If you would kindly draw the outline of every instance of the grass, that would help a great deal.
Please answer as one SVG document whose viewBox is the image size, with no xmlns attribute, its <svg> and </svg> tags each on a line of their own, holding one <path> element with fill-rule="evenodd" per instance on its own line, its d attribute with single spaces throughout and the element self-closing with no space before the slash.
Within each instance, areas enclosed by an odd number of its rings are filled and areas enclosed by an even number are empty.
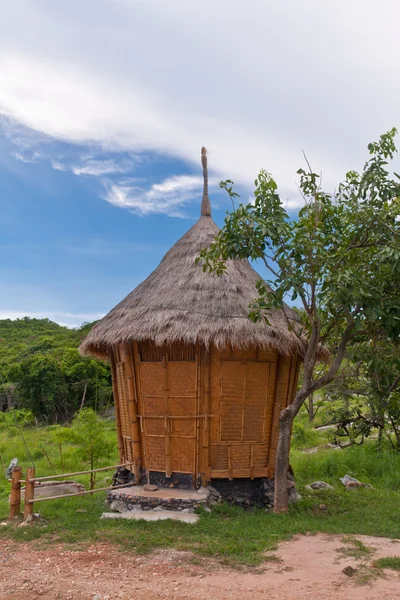
<svg viewBox="0 0 400 600">
<path fill-rule="evenodd" d="M 341 541 L 346 545 L 336 550 L 344 556 L 354 558 L 358 560 L 365 559 L 371 555 L 375 550 L 367 546 L 360 540 L 359 540 L 353 536 L 345 536 Z"/>
<path fill-rule="evenodd" d="M 388 569 L 398 571 L 400 571 L 400 558 L 399 556 L 396 556 L 392 557 L 383 557 L 379 559 L 377 559 L 374 563 L 374 567 L 382 569 Z"/>
<path fill-rule="evenodd" d="M 200 512 L 200 522 L 196 525 L 168 521 L 150 522 L 107 520 L 99 520 L 104 508 L 105 493 L 40 503 L 34 506 L 41 516 L 32 527 L 19 527 L 13 524 L 0 527 L 0 537 L 25 542 L 33 540 L 39 548 L 58 543 L 72 545 L 78 550 L 91 543 L 107 541 L 116 545 L 121 551 L 147 553 L 159 548 L 172 548 L 189 551 L 199 556 L 212 556 L 231 564 L 256 565 L 265 561 L 264 552 L 275 550 L 279 541 L 300 533 L 332 533 L 350 536 L 373 535 L 400 538 L 400 521 L 397 516 L 400 499 L 400 487 L 395 475 L 400 469 L 400 456 L 388 451 L 378 455 L 372 445 L 341 450 L 321 450 L 315 454 L 307 454 L 297 449 L 292 450 L 291 460 L 303 500 L 289 508 L 289 515 L 274 515 L 258 509 L 246 512 L 239 508 L 226 505 L 216 506 L 211 513 Z M 53 470 L 43 451 L 44 447 L 57 473 L 62 473 L 59 448 L 51 440 L 51 428 L 25 428 L 24 434 L 36 465 L 37 476 L 52 474 Z M 25 469 L 29 464 L 20 435 L 10 435 L 5 431 L 0 429 L 0 446 L 5 464 L 16 455 Z M 346 473 L 372 484 L 374 489 L 345 490 L 338 478 Z M 77 461 L 74 449 L 66 445 L 63 449 L 64 472 L 80 470 L 87 466 Z M 0 483 L 0 520 L 7 520 L 9 485 L 4 479 Z M 305 485 L 319 478 L 333 485 L 335 490 L 307 491 Z M 117 447 L 114 422 L 107 421 L 107 434 Z M 97 482 L 98 487 L 106 486 L 111 478 L 112 472 L 100 475 Z M 88 476 L 78 476 L 76 480 L 88 485 Z M 117 464 L 117 453 L 108 464 Z M 357 544 L 352 544 L 356 551 L 363 551 Z M 318 508 L 322 504 L 327 506 L 323 511 Z"/>
</svg>

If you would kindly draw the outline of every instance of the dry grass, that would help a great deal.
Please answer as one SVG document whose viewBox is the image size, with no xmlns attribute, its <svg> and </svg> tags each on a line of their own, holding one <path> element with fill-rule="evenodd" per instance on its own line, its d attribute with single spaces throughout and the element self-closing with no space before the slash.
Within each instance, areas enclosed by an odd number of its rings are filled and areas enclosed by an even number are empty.
<svg viewBox="0 0 400 600">
<path fill-rule="evenodd" d="M 189 231 L 169 250 L 153 273 L 114 308 L 93 328 L 81 345 L 81 352 L 103 358 L 107 356 L 107 347 L 134 341 L 151 340 L 159 345 L 181 342 L 186 344 L 201 343 L 208 347 L 212 344 L 219 348 L 231 347 L 241 349 L 258 347 L 275 349 L 283 355 L 304 354 L 304 342 L 293 332 L 288 329 L 288 320 L 297 321 L 297 315 L 287 306 L 284 312 L 276 309 L 269 314 L 269 324 L 262 322 L 254 323 L 248 318 L 250 304 L 257 296 L 256 284 L 260 277 L 247 260 L 231 260 L 227 262 L 226 273 L 220 277 L 203 271 L 201 265 L 194 263 L 202 249 L 210 245 L 219 229 L 210 216 L 203 215 Z"/>
</svg>

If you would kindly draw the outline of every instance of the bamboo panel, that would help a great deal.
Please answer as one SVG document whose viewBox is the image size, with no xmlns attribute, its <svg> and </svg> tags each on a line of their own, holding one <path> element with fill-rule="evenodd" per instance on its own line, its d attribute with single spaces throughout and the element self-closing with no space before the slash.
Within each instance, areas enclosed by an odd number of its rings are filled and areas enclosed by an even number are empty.
<svg viewBox="0 0 400 600">
<path fill-rule="evenodd" d="M 211 469 L 210 474 L 211 478 L 230 478 L 230 471 L 228 470 Z M 234 478 L 249 478 L 249 473 L 248 468 L 244 470 L 234 470 L 231 474 Z M 261 477 L 268 477 L 268 469 L 264 468 L 258 468 L 253 471 L 252 477 L 256 478 Z"/>
<path fill-rule="evenodd" d="M 257 441 L 262 442 L 265 438 L 265 427 L 268 399 L 268 387 L 270 371 L 270 363 L 264 363 L 250 362 L 247 366 L 245 389 L 245 394 L 243 412 L 243 428 L 242 441 Z"/>
<path fill-rule="evenodd" d="M 243 438 L 243 426 L 242 419 L 245 379 L 246 363 L 243 362 L 223 361 L 221 365 L 221 388 L 220 393 L 221 397 L 220 404 L 220 441 L 241 441 Z"/>
<path fill-rule="evenodd" d="M 135 375 L 136 390 L 137 394 L 138 410 L 138 414 L 140 426 L 140 441 L 142 461 L 142 465 L 145 469 L 147 464 L 146 459 L 146 448 L 144 432 L 144 425 L 142 420 L 140 417 L 144 414 L 143 401 L 143 397 L 141 381 L 140 366 L 140 359 L 137 342 L 134 341 L 132 351 L 133 349 L 133 359 Z"/>
<path fill-rule="evenodd" d="M 209 409 L 210 419 L 208 424 L 209 426 L 209 444 L 217 443 L 219 439 L 220 404 L 220 354 L 215 348 L 211 348 L 210 355 L 210 363 L 209 367 L 210 371 L 209 378 L 209 384 L 210 388 L 209 393 Z"/>
<path fill-rule="evenodd" d="M 146 436 L 145 440 L 146 454 L 146 469 L 150 470 L 161 471 L 165 471 L 166 462 L 165 451 L 165 436 L 159 437 L 152 437 Z"/>
<path fill-rule="evenodd" d="M 117 382 L 116 382 L 118 395 L 119 409 L 120 418 L 122 435 L 126 437 L 130 438 L 130 427 L 126 392 L 125 379 L 124 366 L 122 362 L 120 362 L 115 364 Z"/>
<path fill-rule="evenodd" d="M 124 462 L 124 447 L 121 426 L 120 405 L 120 401 L 118 396 L 117 383 L 117 378 L 115 366 L 115 361 L 113 349 L 110 348 L 108 352 L 108 356 L 111 369 L 112 381 L 112 386 L 114 402 L 116 419 L 116 424 L 118 443 L 118 450 L 119 456 L 121 461 Z"/>
<path fill-rule="evenodd" d="M 238 350 L 234 350 L 230 352 L 230 354 L 229 359 L 233 361 L 251 361 L 256 360 L 257 355 L 257 351 L 254 347 L 254 349 Z"/>
<path fill-rule="evenodd" d="M 279 356 L 277 351 L 273 349 L 267 349 L 259 348 L 257 351 L 257 360 L 271 362 L 277 362 Z"/>
<path fill-rule="evenodd" d="M 205 486 L 210 482 L 210 459 L 209 454 L 210 432 L 210 351 L 204 347 L 199 354 L 198 404 L 198 408 L 202 413 L 206 415 L 205 419 L 199 421 L 200 428 L 198 430 L 199 435 L 198 440 L 199 445 L 198 466 L 198 472 L 201 473 L 202 481 L 202 485 Z"/>
<path fill-rule="evenodd" d="M 196 416 L 195 418 L 196 410 L 196 395 L 191 398 L 177 398 L 171 397 L 170 402 L 170 407 L 171 415 L 176 416 L 193 416 L 193 419 L 188 418 L 182 419 L 171 419 L 171 435 L 174 437 L 196 437 Z"/>
<path fill-rule="evenodd" d="M 269 448 L 268 444 L 253 444 L 252 447 L 253 456 L 252 459 L 253 466 L 255 469 L 260 468 L 266 468 L 268 465 L 268 458 Z"/>
<path fill-rule="evenodd" d="M 228 445 L 223 446 L 217 445 L 210 445 L 209 451 L 210 455 L 210 464 L 212 470 L 227 470 L 229 462 L 228 459 Z"/>
<path fill-rule="evenodd" d="M 133 456 L 131 438 L 126 436 L 123 436 L 124 457 L 127 462 L 133 462 Z"/>
<path fill-rule="evenodd" d="M 239 445 L 231 445 L 231 457 L 232 469 L 234 473 L 238 470 L 243 470 L 247 469 L 247 472 L 250 473 L 252 453 L 250 444 L 243 444 Z"/>
<path fill-rule="evenodd" d="M 268 391 L 271 363 L 250 361 L 246 362 L 223 361 L 221 365 L 221 401 L 220 412 L 221 418 L 220 441 L 245 441 L 261 442 L 265 440 L 266 434 L 266 427 L 267 407 L 269 403 Z"/>
<path fill-rule="evenodd" d="M 191 344 L 174 343 L 167 346 L 166 345 L 160 346 L 155 345 L 154 342 L 148 341 L 144 341 L 139 343 L 138 344 L 138 349 L 139 357 L 141 362 L 162 362 L 163 358 L 167 358 L 169 362 L 176 361 L 191 361 L 195 362 L 195 346 Z"/>
<path fill-rule="evenodd" d="M 132 347 L 128 344 L 126 344 L 121 347 L 121 358 L 124 362 L 124 369 L 127 406 L 130 427 L 131 449 L 131 455 L 133 459 L 135 480 L 139 484 L 142 460 L 141 454 L 140 433 L 139 422 L 137 412 L 137 394 L 134 370 L 132 356 Z"/>
<path fill-rule="evenodd" d="M 196 363 L 186 362 L 182 362 L 176 363 L 168 361 L 169 382 L 170 392 L 170 396 L 196 396 L 197 381 L 196 380 Z"/>
<path fill-rule="evenodd" d="M 176 348 L 166 348 L 161 362 L 138 362 L 137 366 L 140 375 L 139 398 L 139 414 L 141 422 L 142 441 L 144 448 L 146 470 L 164 470 L 168 476 L 173 472 L 186 472 L 195 474 L 196 452 L 197 400 L 197 368 L 196 363 L 189 360 L 185 362 L 170 362 L 167 357 L 171 355 L 176 358 L 192 357 L 192 350 L 179 349 L 177 345 Z M 150 350 L 155 352 L 154 348 L 146 348 L 141 344 L 142 358 L 149 358 Z"/>
<path fill-rule="evenodd" d="M 194 473 L 196 446 L 196 438 L 189 439 L 175 438 L 171 437 L 171 454 L 172 470 L 173 472 L 188 473 Z"/>
<path fill-rule="evenodd" d="M 165 375 L 163 367 L 161 363 L 140 363 L 139 368 L 141 387 L 143 397 L 147 396 L 163 398 L 164 390 L 164 379 Z"/>
</svg>

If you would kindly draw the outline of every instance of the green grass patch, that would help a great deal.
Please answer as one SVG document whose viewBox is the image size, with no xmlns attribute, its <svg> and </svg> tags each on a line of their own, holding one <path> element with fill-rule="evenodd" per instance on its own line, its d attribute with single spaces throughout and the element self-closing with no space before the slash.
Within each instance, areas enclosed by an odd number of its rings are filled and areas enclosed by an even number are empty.
<svg viewBox="0 0 400 600">
<path fill-rule="evenodd" d="M 266 553 L 275 551 L 279 542 L 296 534 L 321 532 L 352 536 L 355 540 L 357 535 L 374 535 L 400 539 L 400 521 L 397 516 L 400 499 L 400 491 L 396 476 L 400 469 L 400 457 L 392 452 L 376 453 L 367 446 L 340 450 L 322 450 L 315 454 L 306 454 L 298 450 L 292 451 L 291 460 L 303 500 L 290 506 L 289 515 L 275 515 L 259 509 L 248 511 L 227 505 L 216 506 L 211 513 L 200 512 L 199 524 L 193 525 L 171 521 L 148 522 L 99 519 L 104 509 L 105 493 L 52 501 L 35 504 L 35 509 L 41 516 L 33 526 L 20 528 L 14 524 L 0 527 L 0 538 L 26 542 L 34 539 L 36 545 L 43 548 L 58 542 L 79 550 L 91 543 L 108 541 L 124 552 L 147 553 L 156 549 L 171 548 L 193 552 L 198 557 L 212 556 L 225 563 L 236 565 L 260 565 L 267 559 Z M 51 428 L 24 428 L 24 434 L 35 463 L 38 477 L 61 472 L 64 465 L 64 472 L 83 470 L 87 466 L 78 462 L 74 450 L 66 445 L 62 449 L 62 459 L 58 446 L 52 441 Z M 5 464 L 16 455 L 24 469 L 30 465 L 20 435 L 9 436 L 3 429 L 0 433 L 0 444 L 3 448 L 2 454 Z M 373 489 L 346 490 L 337 479 L 346 473 L 373 485 Z M 10 484 L 3 478 L 0 482 L 0 520 L 6 520 L 9 512 L 8 499 Z M 316 479 L 325 480 L 334 486 L 334 490 L 307 491 L 304 486 Z M 115 455 L 109 464 L 118 464 L 115 422 L 107 421 L 107 434 L 115 443 Z M 110 483 L 112 472 L 98 474 L 97 487 L 103 487 Z M 78 476 L 76 480 L 88 485 L 88 476 Z M 363 551 L 355 542 L 355 551 Z M 327 505 L 325 510 L 319 510 L 321 504 Z"/>
<path fill-rule="evenodd" d="M 388 569 L 398 571 L 400 571 L 400 556 L 395 556 L 393 557 L 383 557 L 374 561 L 374 567 L 384 569 Z"/>
<path fill-rule="evenodd" d="M 359 540 L 353 536 L 345 536 L 341 541 L 346 545 L 336 550 L 340 553 L 345 556 L 350 557 L 357 559 L 365 559 L 376 550 L 367 546 L 360 540 Z"/>
</svg>

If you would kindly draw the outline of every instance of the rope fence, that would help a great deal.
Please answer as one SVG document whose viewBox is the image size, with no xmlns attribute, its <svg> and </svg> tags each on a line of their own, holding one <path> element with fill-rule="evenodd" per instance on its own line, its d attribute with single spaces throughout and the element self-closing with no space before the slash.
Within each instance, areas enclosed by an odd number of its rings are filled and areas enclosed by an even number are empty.
<svg viewBox="0 0 400 600">
<path fill-rule="evenodd" d="M 31 521 L 33 517 L 33 513 L 34 503 L 46 501 L 85 495 L 108 490 L 126 487 L 130 487 L 135 484 L 124 484 L 93 489 L 75 493 L 58 495 L 56 496 L 35 498 L 35 483 L 40 483 L 46 481 L 79 475 L 95 473 L 114 469 L 132 467 L 133 463 L 128 462 L 122 464 L 83 471 L 35 478 L 35 467 L 27 467 L 25 479 L 22 479 L 22 467 L 19 466 L 13 467 L 11 480 L 10 511 L 9 516 L 10 520 L 20 516 L 21 512 L 21 485 L 25 483 L 24 506 L 23 514 L 24 516 L 24 521 Z"/>
</svg>

